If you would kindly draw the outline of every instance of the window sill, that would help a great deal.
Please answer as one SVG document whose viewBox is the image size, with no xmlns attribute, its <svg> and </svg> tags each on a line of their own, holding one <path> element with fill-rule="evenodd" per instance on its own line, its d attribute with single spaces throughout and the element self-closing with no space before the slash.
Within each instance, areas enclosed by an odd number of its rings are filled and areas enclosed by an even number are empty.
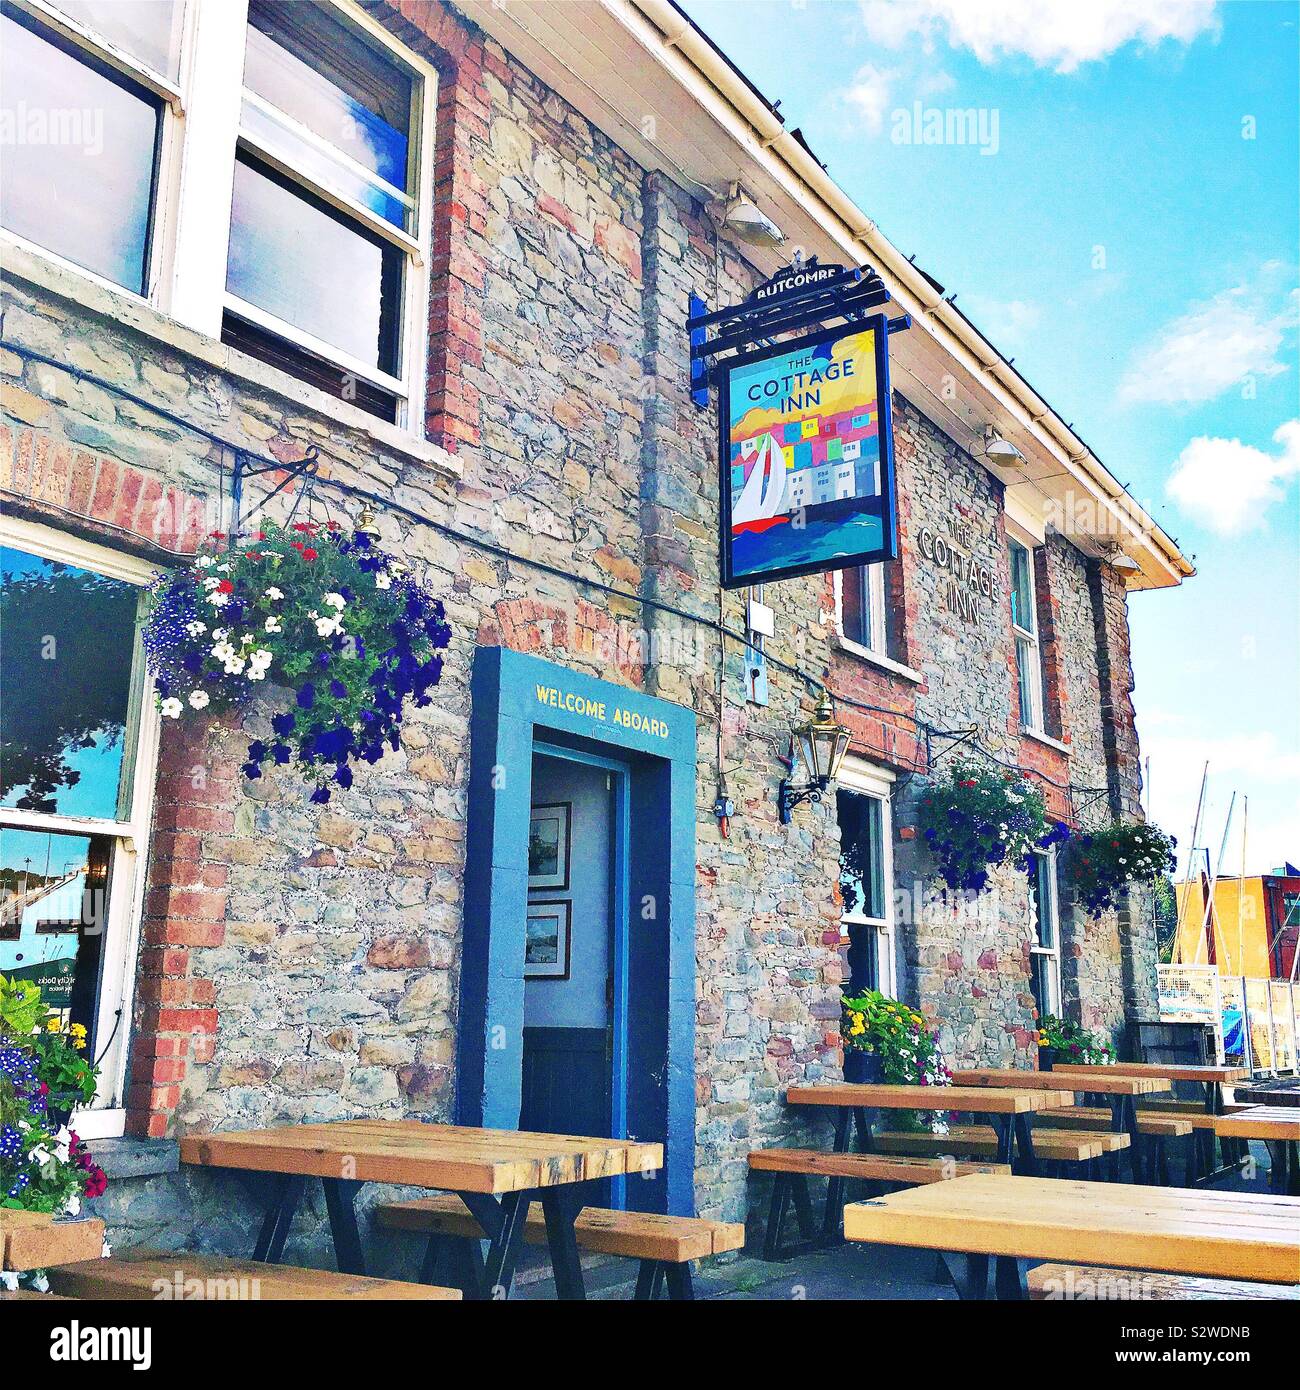
<svg viewBox="0 0 1300 1390">
<path fill-rule="evenodd" d="M 176 1173 L 179 1169 L 179 1146 L 176 1140 L 133 1137 L 118 1137 L 93 1143 L 92 1152 L 96 1162 L 113 1181 Z"/>
<path fill-rule="evenodd" d="M 1072 753 L 1069 745 L 1042 732 L 1022 725 L 1021 736 L 1029 738 L 1044 745 L 1052 748 L 1068 757 Z"/>
<path fill-rule="evenodd" d="M 919 685 L 924 681 L 923 675 L 914 669 L 870 649 L 840 634 L 835 634 L 832 639 L 834 646 L 890 674 Z"/>
<path fill-rule="evenodd" d="M 24 283 L 110 321 L 114 327 L 141 333 L 167 348 L 279 398 L 294 407 L 308 411 L 365 437 L 383 454 L 400 461 L 421 464 L 451 480 L 461 477 L 461 462 L 438 445 L 400 427 L 381 420 L 343 401 L 184 325 L 136 297 L 109 288 L 80 273 L 3 238 L 6 279 Z"/>
</svg>

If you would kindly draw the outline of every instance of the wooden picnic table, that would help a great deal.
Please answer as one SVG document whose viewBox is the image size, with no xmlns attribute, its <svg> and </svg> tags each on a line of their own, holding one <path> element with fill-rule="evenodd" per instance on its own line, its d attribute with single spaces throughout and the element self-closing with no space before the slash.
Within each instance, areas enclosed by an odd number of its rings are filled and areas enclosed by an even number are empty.
<svg viewBox="0 0 1300 1390">
<path fill-rule="evenodd" d="M 1266 1194 L 1243 1194 L 975 1173 L 845 1206 L 844 1229 L 847 1240 L 940 1250 L 961 1298 L 1024 1298 L 1026 1261 L 1046 1260 L 1293 1285 L 1300 1281 L 1300 1199 Z"/>
<path fill-rule="evenodd" d="M 1300 1109 L 1290 1106 L 1266 1106 L 1262 1105 L 1215 1117 L 1214 1132 L 1221 1138 L 1263 1141 L 1269 1145 L 1271 1158 L 1270 1182 L 1275 1191 L 1300 1195 Z"/>
<path fill-rule="evenodd" d="M 1240 1067 L 1127 1062 L 1092 1064 L 1057 1062 L 1051 1074 L 1084 1074 L 1092 1078 L 1107 1076 L 1151 1077 L 1174 1081 L 1196 1082 L 1203 1086 L 1205 1111 L 1213 1115 L 1222 1114 L 1224 1109 L 1223 1086 L 1248 1077 L 1250 1072 Z M 1222 1168 L 1215 1168 L 1214 1151 L 1214 1131 L 1197 1130 L 1193 1137 L 1194 1172 L 1197 1181 L 1209 1180 L 1239 1166 L 1235 1161 Z"/>
<path fill-rule="evenodd" d="M 49 1214 L 0 1208 L 0 1271 L 19 1272 L 100 1257 L 103 1248 L 104 1222 L 99 1218 L 59 1219 Z"/>
<path fill-rule="evenodd" d="M 1071 1083 L 1067 1072 L 1063 1075 L 1060 1069 L 1049 1071 L 1031 1071 L 1013 1068 L 974 1068 L 951 1072 L 954 1086 L 1027 1087 L 1053 1091 L 1074 1083 L 1076 1093 L 1103 1096 L 1110 1107 L 1112 1132 L 1129 1134 L 1130 1140 L 1129 1158 L 1135 1182 L 1138 1178 L 1139 1156 L 1142 1150 L 1135 1101 L 1138 1096 L 1171 1092 L 1172 1080 L 1161 1076 L 1091 1075 L 1084 1080 Z"/>
<path fill-rule="evenodd" d="M 185 1137 L 181 1142 L 181 1159 L 187 1163 L 277 1175 L 273 1198 L 264 1218 L 253 1259 L 279 1261 L 308 1176 L 322 1179 L 338 1268 L 342 1273 L 366 1273 L 355 1211 L 356 1192 L 367 1182 L 395 1183 L 458 1193 L 489 1237 L 489 1250 L 480 1281 L 479 1296 L 490 1299 L 498 1289 L 508 1294 L 531 1201 L 541 1201 L 559 1298 L 581 1300 L 585 1294 L 573 1226 L 583 1204 L 577 1184 L 604 1178 L 660 1169 L 664 1158 L 661 1144 L 432 1124 L 411 1120 L 352 1120 Z"/>
<path fill-rule="evenodd" d="M 883 1109 L 948 1111 L 988 1116 L 999 1140 L 995 1161 L 1010 1164 L 1018 1150 L 1022 1167 L 1033 1168 L 1034 1158 L 1030 1118 L 1035 1112 L 1074 1105 L 1074 1092 L 1066 1089 L 1002 1088 L 979 1086 L 918 1086 L 891 1084 L 829 1083 L 788 1088 L 787 1104 L 831 1107 L 837 1110 L 834 1152 L 844 1152 L 848 1150 L 852 1127 L 856 1127 L 861 1149 L 871 1151 L 873 1143 L 870 1111 Z"/>
</svg>

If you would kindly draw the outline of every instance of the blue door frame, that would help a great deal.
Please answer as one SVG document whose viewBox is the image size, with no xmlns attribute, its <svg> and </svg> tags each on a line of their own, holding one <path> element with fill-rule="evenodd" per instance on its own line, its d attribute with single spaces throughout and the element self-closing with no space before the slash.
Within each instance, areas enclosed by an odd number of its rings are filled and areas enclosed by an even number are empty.
<svg viewBox="0 0 1300 1390">
<path fill-rule="evenodd" d="M 635 1207 L 689 1215 L 694 1212 L 695 816 L 695 715 L 682 707 L 505 648 L 479 648 L 472 669 L 471 755 L 457 1065 L 457 1117 L 462 1124 L 517 1128 L 520 1113 L 524 1006 L 523 958 L 527 903 L 527 849 L 534 751 L 569 756 L 622 770 L 626 845 L 618 897 L 626 906 L 626 930 L 615 935 L 615 995 L 617 1056 L 615 1131 L 665 1144 L 665 1167 L 654 1181 L 628 1185 L 628 1202 Z"/>
</svg>

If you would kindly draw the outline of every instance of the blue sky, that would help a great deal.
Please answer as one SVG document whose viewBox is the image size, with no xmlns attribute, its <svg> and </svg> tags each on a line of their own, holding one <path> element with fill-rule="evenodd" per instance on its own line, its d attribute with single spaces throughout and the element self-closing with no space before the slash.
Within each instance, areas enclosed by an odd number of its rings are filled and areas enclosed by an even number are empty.
<svg viewBox="0 0 1300 1390">
<path fill-rule="evenodd" d="M 1248 872 L 1300 859 L 1300 501 L 1300 410 L 1297 345 L 1300 198 L 1297 194 L 1300 6 L 1283 0 L 914 0 L 683 0 L 689 13 L 805 136 L 830 173 L 897 246 L 930 272 L 1180 543 L 1200 572 L 1181 588 L 1131 597 L 1139 733 L 1151 761 L 1150 814 L 1187 844 L 1203 763 L 1210 761 L 1209 811 L 1200 841 L 1217 853 L 1232 790 L 1240 795 L 1225 872 L 1241 865 L 1241 796 L 1249 797 Z M 981 112 L 978 144 L 905 144 L 916 102 L 926 109 Z"/>
</svg>

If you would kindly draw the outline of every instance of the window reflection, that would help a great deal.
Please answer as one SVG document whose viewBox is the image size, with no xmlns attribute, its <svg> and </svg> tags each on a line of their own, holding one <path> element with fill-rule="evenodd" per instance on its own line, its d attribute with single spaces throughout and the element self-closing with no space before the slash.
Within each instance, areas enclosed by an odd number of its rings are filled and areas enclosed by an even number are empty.
<svg viewBox="0 0 1300 1390">
<path fill-rule="evenodd" d="M 123 778 L 124 738 L 135 646 L 135 622 L 139 591 L 131 584 L 9 548 L 0 548 L 0 681 L 4 694 L 0 718 L 0 805 L 76 817 L 117 819 Z"/>
<path fill-rule="evenodd" d="M 37 982 L 46 1003 L 67 1021 L 82 1022 L 93 1034 L 94 1008 L 106 911 L 109 845 L 106 838 L 0 828 L 0 975 Z"/>
<path fill-rule="evenodd" d="M 90 60 L 76 59 L 55 38 L 15 20 L 7 11 L 0 19 L 0 89 L 3 93 L 3 123 L 11 133 L 4 146 L 4 176 L 0 194 L 0 220 L 7 229 L 136 293 L 145 293 L 156 149 L 160 120 L 159 105 Z"/>
</svg>

